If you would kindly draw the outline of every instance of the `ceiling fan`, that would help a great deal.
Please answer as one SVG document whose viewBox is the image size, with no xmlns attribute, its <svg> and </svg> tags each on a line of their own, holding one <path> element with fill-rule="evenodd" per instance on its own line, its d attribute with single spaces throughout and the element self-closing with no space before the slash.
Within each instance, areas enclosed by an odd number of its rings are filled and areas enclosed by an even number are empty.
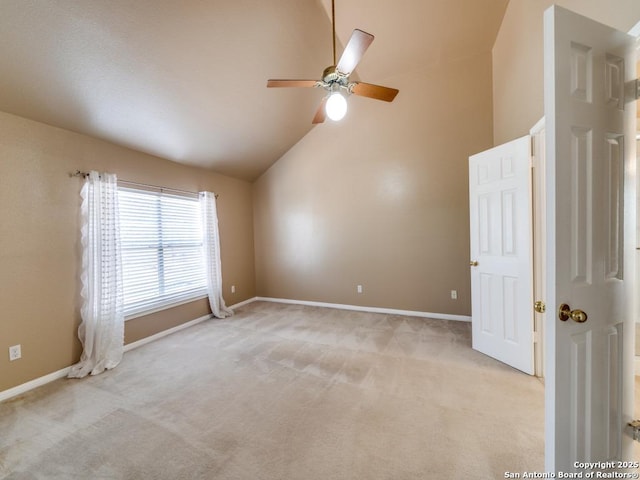
<svg viewBox="0 0 640 480">
<path fill-rule="evenodd" d="M 335 4 L 335 0 L 332 1 L 333 64 L 325 69 L 320 80 L 269 79 L 266 87 L 321 87 L 329 92 L 322 100 L 311 123 L 316 124 L 324 122 L 326 116 L 333 120 L 340 120 L 346 114 L 347 106 L 345 95 L 353 94 L 361 96 L 389 102 L 393 101 L 400 90 L 392 88 L 354 81 L 349 81 L 349 77 L 374 39 L 374 36 L 359 29 L 354 30 L 339 60 L 336 64 Z"/>
</svg>

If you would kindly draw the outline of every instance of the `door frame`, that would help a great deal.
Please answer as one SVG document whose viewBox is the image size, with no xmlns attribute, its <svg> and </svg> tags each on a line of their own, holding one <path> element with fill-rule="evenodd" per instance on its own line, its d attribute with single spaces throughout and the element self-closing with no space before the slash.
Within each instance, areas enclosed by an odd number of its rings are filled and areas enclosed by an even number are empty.
<svg viewBox="0 0 640 480">
<path fill-rule="evenodd" d="M 546 233 L 546 213 L 545 154 L 545 120 L 543 116 L 530 130 L 531 141 L 532 216 L 533 254 L 533 294 L 534 302 L 540 301 L 544 302 L 545 291 Z M 534 358 L 535 376 L 544 380 L 545 355 L 544 344 L 544 326 L 546 313 L 534 311 Z"/>
</svg>

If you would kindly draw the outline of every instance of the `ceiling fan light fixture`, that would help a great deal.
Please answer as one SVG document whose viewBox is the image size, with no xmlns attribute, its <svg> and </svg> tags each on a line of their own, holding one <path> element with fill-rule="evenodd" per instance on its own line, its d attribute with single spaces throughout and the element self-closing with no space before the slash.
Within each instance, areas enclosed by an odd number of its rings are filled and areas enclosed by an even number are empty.
<svg viewBox="0 0 640 480">
<path fill-rule="evenodd" d="M 345 97 L 352 94 L 364 97 L 391 102 L 399 92 L 395 89 L 361 82 L 350 82 L 349 77 L 374 39 L 374 36 L 359 29 L 354 30 L 342 53 L 340 60 L 336 62 L 335 4 L 335 0 L 331 0 L 332 16 L 331 20 L 332 30 L 333 64 L 324 69 L 321 80 L 317 81 L 310 80 L 272 79 L 268 80 L 267 87 L 321 87 L 330 92 L 328 96 L 324 96 L 317 109 L 312 121 L 314 125 L 322 123 L 328 118 L 334 121 L 340 121 L 347 113 L 347 102 Z M 345 91 L 345 96 L 337 92 L 341 90 Z"/>
<path fill-rule="evenodd" d="M 342 119 L 346 115 L 347 109 L 347 102 L 345 98 L 341 93 L 337 92 L 332 92 L 326 102 L 326 106 L 325 107 L 327 116 L 334 121 L 338 121 Z"/>
</svg>

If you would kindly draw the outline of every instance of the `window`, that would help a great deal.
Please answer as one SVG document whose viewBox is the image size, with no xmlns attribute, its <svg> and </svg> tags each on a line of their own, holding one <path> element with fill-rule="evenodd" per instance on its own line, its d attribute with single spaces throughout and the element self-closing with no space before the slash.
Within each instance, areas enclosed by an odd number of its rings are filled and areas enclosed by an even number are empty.
<svg viewBox="0 0 640 480">
<path fill-rule="evenodd" d="M 126 317 L 137 316 L 205 296 L 207 292 L 206 274 L 203 260 L 200 204 L 196 194 L 192 197 L 170 194 L 160 191 L 150 191 L 120 186 L 118 190 L 123 276 L 124 309 Z"/>
</svg>

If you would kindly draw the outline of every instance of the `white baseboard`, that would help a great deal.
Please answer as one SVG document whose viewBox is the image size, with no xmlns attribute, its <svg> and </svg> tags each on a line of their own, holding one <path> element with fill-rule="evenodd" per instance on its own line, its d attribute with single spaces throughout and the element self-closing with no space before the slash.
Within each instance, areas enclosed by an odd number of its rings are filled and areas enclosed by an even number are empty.
<svg viewBox="0 0 640 480">
<path fill-rule="evenodd" d="M 264 301 L 278 303 L 294 304 L 330 308 L 377 313 L 393 314 L 437 319 L 463 321 L 470 322 L 472 317 L 467 316 L 424 312 L 352 305 L 275 298 L 269 297 L 254 297 L 228 307 L 233 310 L 256 301 Z M 71 367 L 65 368 L 22 384 L 4 391 L 0 391 L 0 402 L 4 401 L 56 380 L 67 376 Z M 212 315 L 206 315 L 128 344 L 123 347 L 126 352 L 179 331 L 190 327 L 209 319 Z M 636 373 L 640 368 L 640 362 L 636 359 Z"/>
<path fill-rule="evenodd" d="M 228 307 L 229 308 L 232 310 L 254 302 L 256 301 L 258 297 L 253 297 L 246 300 L 233 305 Z"/>
<path fill-rule="evenodd" d="M 203 316 L 176 326 L 159 332 L 155 334 L 125 345 L 124 348 L 124 353 L 134 349 L 159 339 L 174 333 L 190 327 L 209 319 L 213 317 L 210 314 Z"/>
<path fill-rule="evenodd" d="M 266 297 L 255 297 L 254 301 L 264 301 L 280 303 L 294 304 L 330 308 L 359 311 L 374 313 L 379 313 L 401 315 L 446 320 L 470 322 L 471 316 L 445 314 L 406 310 L 402 310 L 386 308 L 361 306 L 344 304 L 339 304 L 320 302 L 295 300 Z"/>
<path fill-rule="evenodd" d="M 66 367 L 66 368 L 38 378 L 4 391 L 0 391 L 0 402 L 17 396 L 56 380 L 66 377 L 72 367 Z M 176 332 L 190 327 L 210 318 L 212 315 L 206 315 L 201 317 L 155 334 L 124 346 L 124 352 L 126 352 Z"/>
<path fill-rule="evenodd" d="M 67 376 L 71 368 L 70 366 L 65 368 L 30 381 L 12 388 L 0 392 L 0 402 L 4 401 L 22 394 L 56 380 Z"/>
<path fill-rule="evenodd" d="M 206 320 L 213 318 L 212 315 L 206 315 L 184 323 L 166 330 L 162 331 L 150 336 L 131 343 L 124 346 L 124 351 L 127 352 L 131 350 L 174 333 L 193 326 Z M 233 305 L 229 307 L 232 310 L 252 302 L 255 301 L 255 297 Z"/>
</svg>

